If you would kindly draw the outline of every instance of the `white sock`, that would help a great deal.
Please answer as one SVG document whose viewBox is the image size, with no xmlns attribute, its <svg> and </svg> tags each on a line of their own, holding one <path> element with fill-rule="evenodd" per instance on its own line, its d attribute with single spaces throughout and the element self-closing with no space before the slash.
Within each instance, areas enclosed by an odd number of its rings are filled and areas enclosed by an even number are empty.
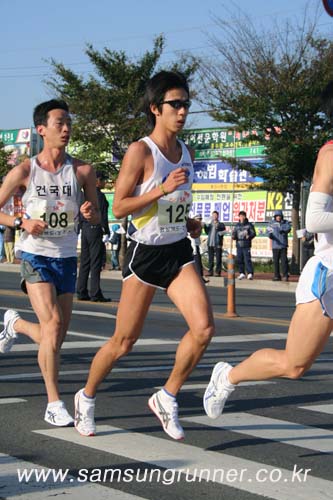
<svg viewBox="0 0 333 500">
<path fill-rule="evenodd" d="M 224 383 L 227 387 L 227 388 L 231 388 L 229 389 L 235 388 L 236 385 L 231 383 L 229 378 L 229 374 L 232 368 L 226 373 L 225 372 Z"/>
<path fill-rule="evenodd" d="M 51 408 L 55 406 L 60 406 L 62 402 L 61 400 L 56 400 L 58 401 L 54 401 L 47 404 L 48 408 Z"/>
<path fill-rule="evenodd" d="M 169 399 L 173 401 L 177 400 L 176 399 L 176 397 L 170 393 L 164 388 L 162 390 L 163 395 Z"/>
<path fill-rule="evenodd" d="M 88 402 L 94 403 L 96 398 L 97 397 L 92 397 L 85 394 L 84 389 L 81 394 L 82 394 L 83 398 Z"/>
</svg>

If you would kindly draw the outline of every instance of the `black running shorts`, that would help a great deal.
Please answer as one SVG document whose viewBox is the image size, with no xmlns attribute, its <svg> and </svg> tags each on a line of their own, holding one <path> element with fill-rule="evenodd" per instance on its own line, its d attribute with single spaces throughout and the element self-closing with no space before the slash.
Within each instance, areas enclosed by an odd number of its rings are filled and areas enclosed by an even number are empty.
<svg viewBox="0 0 333 500">
<path fill-rule="evenodd" d="M 194 262 L 192 247 L 189 238 L 185 238 L 175 243 L 164 245 L 147 245 L 131 241 L 127 251 L 123 267 L 122 274 L 124 280 L 134 275 L 141 281 L 147 284 L 163 289 L 167 289 L 179 272 L 184 266 Z"/>
</svg>

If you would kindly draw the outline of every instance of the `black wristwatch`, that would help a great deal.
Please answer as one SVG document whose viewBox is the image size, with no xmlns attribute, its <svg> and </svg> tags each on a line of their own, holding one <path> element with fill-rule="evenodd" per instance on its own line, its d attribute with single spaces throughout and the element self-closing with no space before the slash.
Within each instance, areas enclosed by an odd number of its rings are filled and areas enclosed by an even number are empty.
<svg viewBox="0 0 333 500">
<path fill-rule="evenodd" d="M 18 218 L 15 218 L 14 222 L 14 226 L 15 230 L 17 230 L 21 229 L 22 223 L 23 222 L 21 217 L 16 217 Z"/>
</svg>

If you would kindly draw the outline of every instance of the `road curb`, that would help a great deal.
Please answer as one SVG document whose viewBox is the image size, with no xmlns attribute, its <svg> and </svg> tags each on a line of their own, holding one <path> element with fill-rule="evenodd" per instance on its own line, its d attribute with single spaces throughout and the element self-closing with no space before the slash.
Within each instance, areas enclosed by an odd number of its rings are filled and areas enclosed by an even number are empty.
<svg viewBox="0 0 333 500">
<path fill-rule="evenodd" d="M 236 289 L 263 290 L 294 293 L 296 289 L 297 283 L 293 281 L 285 282 L 272 282 L 270 277 L 266 279 L 240 280 L 235 279 L 235 283 Z M 213 277 L 209 277 L 209 281 L 206 286 L 209 287 L 220 287 L 226 289 L 227 287 L 227 277 Z M 101 279 L 113 279 L 122 280 L 121 271 L 116 271 L 104 270 L 101 274 Z M 20 273 L 20 264 L 14 264 L 0 263 L 0 271 Z"/>
</svg>

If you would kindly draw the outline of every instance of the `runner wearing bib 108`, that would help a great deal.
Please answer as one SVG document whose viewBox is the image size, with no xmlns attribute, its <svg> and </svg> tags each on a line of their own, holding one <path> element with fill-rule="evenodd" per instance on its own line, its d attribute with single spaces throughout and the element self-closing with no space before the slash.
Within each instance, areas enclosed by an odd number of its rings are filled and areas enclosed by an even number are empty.
<svg viewBox="0 0 333 500">
<path fill-rule="evenodd" d="M 24 215 L 21 219 L 0 212 L 0 223 L 23 230 L 15 248 L 16 256 L 21 258 L 22 288 L 28 295 L 39 322 L 33 323 L 23 320 L 16 311 L 10 310 L 4 314 L 4 329 L 0 335 L 0 352 L 9 352 L 19 333 L 28 336 L 39 345 L 38 360 L 45 384 L 48 397 L 48 403 L 44 418 L 48 423 L 58 426 L 65 426 L 73 423 L 73 419 L 67 411 L 64 402 L 60 399 L 58 386 L 59 352 L 65 337 L 71 316 L 77 269 L 77 234 L 75 228 L 75 223 L 81 210 L 82 215 L 93 223 L 99 223 L 99 216 L 95 186 L 96 182 L 95 173 L 91 166 L 66 154 L 65 149 L 69 141 L 71 129 L 71 120 L 67 104 L 63 101 L 53 100 L 39 104 L 34 111 L 34 121 L 38 134 L 43 138 L 44 148 L 36 157 L 26 160 L 8 173 L 0 190 L 0 208 L 18 189 L 25 190 L 22 200 Z M 80 206 L 82 189 L 86 201 Z"/>
</svg>

